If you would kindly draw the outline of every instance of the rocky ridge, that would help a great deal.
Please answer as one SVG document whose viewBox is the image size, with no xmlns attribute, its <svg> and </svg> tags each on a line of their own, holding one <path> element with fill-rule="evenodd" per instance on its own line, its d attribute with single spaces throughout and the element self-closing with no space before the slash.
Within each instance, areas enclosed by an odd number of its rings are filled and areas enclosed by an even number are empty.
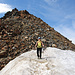
<svg viewBox="0 0 75 75">
<path fill-rule="evenodd" d="M 59 48 L 65 50 L 65 49 L 70 50 L 71 50 L 75 51 L 75 46 L 70 40 L 63 36 L 58 32 L 54 30 L 55 29 L 51 27 L 42 20 L 31 14 L 27 11 L 26 10 L 18 11 L 16 8 L 14 9 L 13 10 L 6 13 L 4 17 L 0 18 L 0 69 L 2 69 L 8 62 L 24 52 L 28 51 L 35 48 L 34 47 L 34 46 L 37 40 L 37 39 L 39 36 L 42 37 L 42 40 L 45 46 L 45 48 L 48 47 L 54 47 Z"/>
</svg>

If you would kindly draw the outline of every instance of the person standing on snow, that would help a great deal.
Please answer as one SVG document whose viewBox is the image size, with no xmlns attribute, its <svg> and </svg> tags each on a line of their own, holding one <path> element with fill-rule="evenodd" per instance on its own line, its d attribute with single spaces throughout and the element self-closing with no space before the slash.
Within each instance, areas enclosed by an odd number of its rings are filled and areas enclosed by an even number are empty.
<svg viewBox="0 0 75 75">
<path fill-rule="evenodd" d="M 38 41 L 36 42 L 35 47 L 37 46 L 37 52 L 38 60 L 40 58 L 41 60 L 42 50 L 42 45 L 44 48 L 44 45 L 42 41 L 41 42 L 41 37 L 38 37 Z"/>
</svg>

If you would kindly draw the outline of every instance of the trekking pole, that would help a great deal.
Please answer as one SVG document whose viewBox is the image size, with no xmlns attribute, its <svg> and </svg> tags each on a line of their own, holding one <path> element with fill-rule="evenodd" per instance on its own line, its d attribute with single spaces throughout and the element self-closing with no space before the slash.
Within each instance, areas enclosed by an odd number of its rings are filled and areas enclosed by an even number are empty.
<svg viewBox="0 0 75 75">
<path fill-rule="evenodd" d="M 42 55 L 44 58 L 44 54 L 45 48 L 42 48 Z"/>
</svg>

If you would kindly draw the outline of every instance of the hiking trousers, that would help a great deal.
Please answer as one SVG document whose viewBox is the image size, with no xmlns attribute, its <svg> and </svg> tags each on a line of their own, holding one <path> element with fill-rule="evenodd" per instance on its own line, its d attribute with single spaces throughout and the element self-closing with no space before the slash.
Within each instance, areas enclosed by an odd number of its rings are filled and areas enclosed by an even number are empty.
<svg viewBox="0 0 75 75">
<path fill-rule="evenodd" d="M 41 59 L 42 53 L 42 48 L 37 48 L 37 53 L 38 59 L 40 57 Z"/>
</svg>

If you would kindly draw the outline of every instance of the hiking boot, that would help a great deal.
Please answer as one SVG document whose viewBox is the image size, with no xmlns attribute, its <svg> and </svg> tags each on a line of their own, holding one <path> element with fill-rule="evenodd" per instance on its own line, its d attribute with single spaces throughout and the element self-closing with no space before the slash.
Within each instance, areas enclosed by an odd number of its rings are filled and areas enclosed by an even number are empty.
<svg viewBox="0 0 75 75">
<path fill-rule="evenodd" d="M 39 60 L 39 57 L 38 58 Z"/>
<path fill-rule="evenodd" d="M 40 59 L 42 59 L 41 56 Z"/>
</svg>

